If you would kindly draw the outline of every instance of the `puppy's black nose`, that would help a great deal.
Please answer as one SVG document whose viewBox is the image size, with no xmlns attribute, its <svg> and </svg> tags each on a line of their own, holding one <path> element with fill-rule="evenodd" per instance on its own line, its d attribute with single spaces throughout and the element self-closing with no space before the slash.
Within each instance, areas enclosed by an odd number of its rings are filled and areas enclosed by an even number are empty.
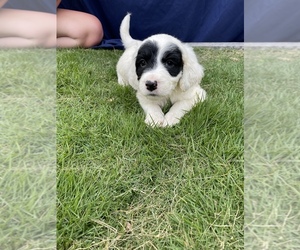
<svg viewBox="0 0 300 250">
<path fill-rule="evenodd" d="M 157 89 L 157 81 L 151 82 L 153 81 L 146 81 L 146 85 L 145 83 L 147 90 L 151 91 L 155 91 L 153 90 Z"/>
</svg>

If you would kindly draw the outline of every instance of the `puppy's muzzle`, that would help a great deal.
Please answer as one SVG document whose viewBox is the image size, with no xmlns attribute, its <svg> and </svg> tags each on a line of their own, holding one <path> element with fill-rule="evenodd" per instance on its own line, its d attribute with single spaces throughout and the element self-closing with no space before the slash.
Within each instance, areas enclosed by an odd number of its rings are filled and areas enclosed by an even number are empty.
<svg viewBox="0 0 300 250">
<path fill-rule="evenodd" d="M 146 85 L 145 83 L 147 90 L 148 90 L 152 92 L 153 91 L 157 89 L 157 81 L 152 81 L 154 82 L 150 81 L 146 81 Z"/>
</svg>

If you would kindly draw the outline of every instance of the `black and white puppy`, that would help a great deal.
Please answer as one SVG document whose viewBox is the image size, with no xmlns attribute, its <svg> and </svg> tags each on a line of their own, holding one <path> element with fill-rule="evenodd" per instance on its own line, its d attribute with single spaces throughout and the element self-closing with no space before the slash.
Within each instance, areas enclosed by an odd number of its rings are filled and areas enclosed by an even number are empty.
<svg viewBox="0 0 300 250">
<path fill-rule="evenodd" d="M 205 99 L 207 93 L 198 85 L 204 75 L 203 68 L 198 62 L 195 54 L 192 48 L 186 44 L 184 44 L 177 39 L 169 35 L 163 34 L 154 35 L 142 41 L 136 40 L 131 37 L 129 33 L 130 21 L 130 14 L 127 14 L 123 20 L 120 27 L 120 33 L 125 50 L 117 64 L 118 83 L 122 85 L 131 85 L 137 92 L 137 98 L 146 115 L 145 123 L 152 126 L 159 126 L 163 127 L 176 125 L 186 112 L 190 111 L 195 104 Z M 173 103 L 170 109 L 165 115 L 161 109 L 169 100 Z"/>
</svg>

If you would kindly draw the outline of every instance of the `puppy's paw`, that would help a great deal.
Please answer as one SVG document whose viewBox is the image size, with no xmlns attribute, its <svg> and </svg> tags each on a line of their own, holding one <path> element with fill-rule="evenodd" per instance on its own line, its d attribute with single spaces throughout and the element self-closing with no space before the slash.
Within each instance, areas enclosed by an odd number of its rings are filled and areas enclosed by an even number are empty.
<svg viewBox="0 0 300 250">
<path fill-rule="evenodd" d="M 160 114 L 147 114 L 146 116 L 145 123 L 150 126 L 153 127 L 163 127 L 164 122 L 165 120 L 164 115 Z"/>
<path fill-rule="evenodd" d="M 166 114 L 165 119 L 163 125 L 163 127 L 170 127 L 175 125 L 179 123 L 180 121 L 181 120 L 177 118 L 171 114 Z"/>
<path fill-rule="evenodd" d="M 206 91 L 200 87 L 199 87 L 196 92 L 198 98 L 198 102 L 203 102 L 206 98 Z"/>
</svg>

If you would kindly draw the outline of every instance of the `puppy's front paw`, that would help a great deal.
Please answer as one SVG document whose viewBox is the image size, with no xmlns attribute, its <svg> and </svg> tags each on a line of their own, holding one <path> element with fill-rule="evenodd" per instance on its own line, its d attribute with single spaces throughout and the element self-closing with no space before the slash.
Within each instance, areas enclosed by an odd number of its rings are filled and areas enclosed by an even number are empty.
<svg viewBox="0 0 300 250">
<path fill-rule="evenodd" d="M 171 114 L 166 114 L 165 119 L 163 125 L 163 127 L 170 127 L 175 125 L 179 123 L 180 121 L 181 120 L 177 118 Z"/>
<path fill-rule="evenodd" d="M 196 93 L 198 97 L 198 101 L 203 102 L 206 98 L 206 91 L 203 89 L 199 87 L 199 88 Z"/>
<path fill-rule="evenodd" d="M 165 119 L 163 114 L 147 114 L 146 116 L 145 123 L 150 126 L 153 127 L 162 127 L 164 123 L 164 121 Z"/>
</svg>

